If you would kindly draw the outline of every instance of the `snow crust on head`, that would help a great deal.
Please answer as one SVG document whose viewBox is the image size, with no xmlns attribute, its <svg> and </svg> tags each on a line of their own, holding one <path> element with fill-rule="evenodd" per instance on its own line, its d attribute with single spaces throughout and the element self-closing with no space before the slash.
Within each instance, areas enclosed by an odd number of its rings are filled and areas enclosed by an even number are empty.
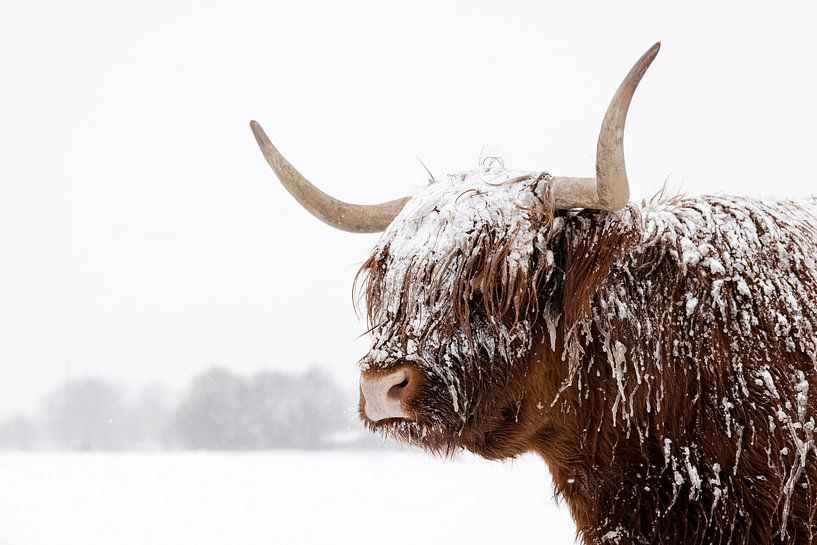
<svg viewBox="0 0 817 545">
<path fill-rule="evenodd" d="M 480 358 L 498 365 L 510 365 L 528 350 L 531 342 L 530 319 L 537 302 L 534 284 L 545 269 L 546 235 L 552 215 L 548 199 L 549 175 L 490 166 L 450 176 L 448 180 L 435 182 L 417 193 L 383 234 L 364 270 L 367 275 L 367 301 L 373 336 L 372 349 L 362 362 L 363 368 L 384 367 L 399 361 L 414 361 L 446 382 L 453 411 L 464 416 L 470 404 L 470 392 L 453 371 L 454 367 L 473 366 Z"/>
</svg>

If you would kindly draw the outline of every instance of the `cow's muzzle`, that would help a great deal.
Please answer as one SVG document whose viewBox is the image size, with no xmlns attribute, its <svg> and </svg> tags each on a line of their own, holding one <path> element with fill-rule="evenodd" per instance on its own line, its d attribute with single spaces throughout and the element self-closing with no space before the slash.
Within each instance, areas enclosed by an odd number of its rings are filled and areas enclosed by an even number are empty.
<svg viewBox="0 0 817 545">
<path fill-rule="evenodd" d="M 383 370 L 368 370 L 361 373 L 360 385 L 361 395 L 361 405 L 366 418 L 374 422 L 389 419 L 396 419 L 413 420 L 410 408 L 410 402 L 419 390 L 420 376 L 417 370 L 412 365 L 401 365 L 400 367 Z"/>
</svg>

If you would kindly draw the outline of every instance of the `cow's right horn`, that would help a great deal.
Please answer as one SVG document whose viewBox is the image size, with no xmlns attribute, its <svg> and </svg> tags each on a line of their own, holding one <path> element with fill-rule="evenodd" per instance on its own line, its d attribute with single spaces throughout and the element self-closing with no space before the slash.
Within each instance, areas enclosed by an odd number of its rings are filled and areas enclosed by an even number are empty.
<svg viewBox="0 0 817 545">
<path fill-rule="evenodd" d="M 629 184 L 626 171 L 623 144 L 624 131 L 627 114 L 632 97 L 641 79 L 660 50 L 660 42 L 655 44 L 644 53 L 631 69 L 617 90 L 607 109 L 597 141 L 596 176 L 591 178 L 554 177 L 552 188 L 555 207 L 559 209 L 584 208 L 612 211 L 622 209 L 629 201 Z"/>
<path fill-rule="evenodd" d="M 359 233 L 379 232 L 385 230 L 409 199 L 403 198 L 373 205 L 360 205 L 343 202 L 328 195 L 317 188 L 298 172 L 280 153 L 272 143 L 260 125 L 255 121 L 250 121 L 250 127 L 266 160 L 288 192 L 308 211 L 317 218 L 331 226 L 344 231 Z"/>
</svg>

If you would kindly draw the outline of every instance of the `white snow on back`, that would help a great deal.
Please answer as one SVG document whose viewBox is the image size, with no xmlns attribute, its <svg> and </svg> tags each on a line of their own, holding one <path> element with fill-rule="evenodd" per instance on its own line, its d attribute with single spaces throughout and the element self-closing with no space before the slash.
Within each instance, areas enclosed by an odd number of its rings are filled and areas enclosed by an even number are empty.
<svg viewBox="0 0 817 545">
<path fill-rule="evenodd" d="M 614 426 L 620 421 L 627 430 L 634 429 L 642 439 L 651 432 L 641 414 L 661 411 L 665 387 L 663 373 L 652 374 L 645 372 L 652 366 L 663 370 L 676 365 L 676 372 L 692 377 L 689 403 L 697 405 L 708 392 L 694 391 L 703 371 L 710 377 L 722 376 L 726 384 L 723 398 L 702 400 L 720 408 L 723 435 L 735 446 L 730 475 L 744 479 L 766 479 L 743 473 L 741 462 L 746 443 L 755 441 L 755 421 L 746 415 L 765 414 L 769 433 L 784 429 L 784 437 L 765 440 L 787 441 L 789 447 L 780 453 L 768 452 L 770 474 L 780 475 L 784 482 L 779 499 L 781 522 L 778 534 L 784 538 L 794 489 L 801 481 L 807 464 L 815 464 L 814 417 L 810 409 L 808 376 L 815 380 L 817 373 L 817 200 L 772 201 L 726 196 L 676 198 L 635 207 L 640 217 L 640 240 L 613 269 L 611 283 L 598 294 L 591 318 L 572 332 L 563 357 L 569 362 L 579 362 L 595 330 L 601 337 L 618 394 L 610 405 Z M 664 456 L 675 483 L 675 495 L 685 485 L 692 500 L 707 486 L 717 500 L 728 493 L 727 484 L 721 481 L 720 464 L 702 458 L 705 449 L 682 436 L 664 441 Z M 648 254 L 654 260 L 675 260 L 681 275 L 645 280 L 640 260 Z M 648 335 L 622 337 L 616 334 L 623 324 L 635 325 Z M 571 387 L 582 387 L 581 367 L 574 363 Z M 637 291 L 628 291 L 616 282 L 634 278 Z M 780 361 L 780 349 L 790 356 L 791 366 Z M 759 397 L 750 392 L 752 386 L 761 387 L 764 395 Z M 550 308 L 551 319 L 559 319 L 559 308 Z M 624 221 L 614 215 L 596 221 Z M 639 408 L 632 401 L 641 398 L 647 407 Z M 722 338 L 727 346 L 712 342 Z M 686 294 L 678 303 L 678 293 Z"/>
</svg>

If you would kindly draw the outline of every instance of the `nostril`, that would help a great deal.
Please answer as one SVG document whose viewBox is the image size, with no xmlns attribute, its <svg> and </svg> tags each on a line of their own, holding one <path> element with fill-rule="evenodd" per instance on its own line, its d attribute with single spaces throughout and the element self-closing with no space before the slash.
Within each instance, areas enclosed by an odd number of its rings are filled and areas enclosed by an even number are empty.
<svg viewBox="0 0 817 545">
<path fill-rule="evenodd" d="M 368 370 L 361 373 L 361 379 L 360 383 L 362 408 L 367 420 L 377 422 L 390 419 L 412 420 L 410 405 L 413 397 L 417 395 L 423 384 L 422 377 L 408 364 L 394 369 L 379 370 L 372 372 Z"/>
<path fill-rule="evenodd" d="M 400 400 L 403 398 L 406 389 L 410 382 L 410 376 L 406 373 L 403 377 L 402 381 L 392 386 L 389 390 L 387 394 L 389 398 L 396 400 Z"/>
</svg>

